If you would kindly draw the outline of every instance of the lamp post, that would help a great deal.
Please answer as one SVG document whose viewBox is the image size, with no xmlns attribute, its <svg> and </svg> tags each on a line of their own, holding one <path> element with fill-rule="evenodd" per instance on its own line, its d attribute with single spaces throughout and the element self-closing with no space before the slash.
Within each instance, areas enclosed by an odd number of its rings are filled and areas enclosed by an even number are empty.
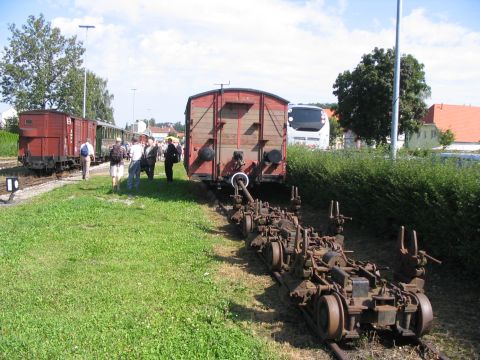
<svg viewBox="0 0 480 360">
<path fill-rule="evenodd" d="M 130 89 L 133 91 L 133 95 L 132 108 L 132 122 L 134 125 L 135 121 L 135 94 L 137 89 L 135 88 Z"/>
<path fill-rule="evenodd" d="M 402 6 L 402 0 L 397 0 L 397 12 L 396 35 L 395 57 L 394 80 L 394 91 L 392 103 L 392 112 L 391 135 L 391 156 L 392 160 L 396 160 L 397 150 L 396 148 L 397 146 L 399 109 L 400 94 L 399 96 L 400 80 L 400 32 L 401 28 Z"/>
<path fill-rule="evenodd" d="M 84 69 L 85 67 L 84 74 L 84 80 L 83 99 L 83 118 L 87 117 L 86 116 L 86 86 L 87 76 L 86 57 L 86 53 L 87 39 L 88 29 L 95 28 L 95 26 L 91 25 L 79 25 L 79 28 L 85 28 L 85 45 L 84 64 Z"/>
</svg>

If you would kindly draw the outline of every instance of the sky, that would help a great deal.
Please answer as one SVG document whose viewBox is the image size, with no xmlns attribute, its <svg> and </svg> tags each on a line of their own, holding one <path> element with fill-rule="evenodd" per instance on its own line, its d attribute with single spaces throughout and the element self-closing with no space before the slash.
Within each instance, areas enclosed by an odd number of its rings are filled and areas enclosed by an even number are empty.
<svg viewBox="0 0 480 360">
<path fill-rule="evenodd" d="M 158 122 L 183 122 L 185 106 L 189 96 L 219 87 L 218 83 L 231 83 L 231 87 L 254 88 L 274 93 L 294 103 L 336 102 L 332 87 L 338 74 L 355 68 L 363 54 L 370 53 L 375 47 L 392 48 L 395 44 L 396 0 L 174 0 L 0 0 L 0 50 L 8 44 L 8 24 L 23 25 L 29 15 L 37 16 L 41 13 L 67 36 L 77 36 L 80 41 L 85 41 L 85 30 L 78 28 L 82 24 L 95 25 L 88 33 L 86 67 L 108 81 L 108 88 L 114 95 L 114 114 L 116 123 L 122 126 L 137 119 L 154 117 Z M 480 0 L 404 0 L 400 52 L 412 55 L 425 65 L 426 81 L 433 91 L 426 104 L 439 103 L 480 106 Z M 8 108 L 7 104 L 0 103 L 0 112 Z"/>
</svg>

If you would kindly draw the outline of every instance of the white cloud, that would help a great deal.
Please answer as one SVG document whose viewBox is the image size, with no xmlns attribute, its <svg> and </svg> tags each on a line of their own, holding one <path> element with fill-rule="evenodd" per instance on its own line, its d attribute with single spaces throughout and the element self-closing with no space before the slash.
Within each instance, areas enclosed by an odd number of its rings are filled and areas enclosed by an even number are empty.
<svg viewBox="0 0 480 360">
<path fill-rule="evenodd" d="M 83 23 L 92 23 L 97 27 L 89 32 L 87 65 L 100 76 L 108 78 L 110 88 L 115 95 L 115 112 L 118 123 L 123 124 L 132 118 L 132 88 L 138 88 L 136 99 L 136 118 L 150 116 L 165 121 L 181 121 L 187 97 L 195 93 L 213 88 L 215 82 L 232 80 L 232 86 L 264 89 L 296 102 L 319 101 L 335 101 L 331 87 L 340 72 L 355 67 L 364 53 L 368 53 L 375 47 L 393 47 L 395 37 L 395 23 L 383 28 L 377 20 L 375 30 L 349 29 L 341 18 L 349 3 L 344 0 L 335 2 L 319 0 L 297 2 L 282 0 L 257 0 L 229 1 L 222 0 L 136 1 L 75 0 L 75 13 L 82 15 L 75 18 L 56 18 L 53 23 L 68 35 L 77 34 L 83 41 L 84 33 L 77 25 Z M 402 51 L 412 54 L 425 64 L 427 80 L 432 87 L 432 102 L 480 104 L 477 85 L 480 81 L 480 68 L 477 64 L 480 54 L 480 34 L 444 20 L 429 19 L 426 12 L 420 9 L 404 16 Z M 375 14 L 365 22 L 375 21 Z"/>
</svg>

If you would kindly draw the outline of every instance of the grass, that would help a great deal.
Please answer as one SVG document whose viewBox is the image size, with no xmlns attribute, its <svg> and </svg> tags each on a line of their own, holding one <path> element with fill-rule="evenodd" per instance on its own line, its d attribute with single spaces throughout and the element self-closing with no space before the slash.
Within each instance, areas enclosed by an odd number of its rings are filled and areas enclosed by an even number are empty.
<svg viewBox="0 0 480 360">
<path fill-rule="evenodd" d="M 237 297 L 246 296 L 245 290 L 228 291 L 227 284 L 213 280 L 220 263 L 213 254 L 213 247 L 226 240 L 212 234 L 212 225 L 195 199 L 191 184 L 186 180 L 181 165 L 175 165 L 175 183 L 167 184 L 164 179 L 149 182 L 142 178 L 141 189 L 134 199 L 110 193 L 110 178 L 94 177 L 88 181 L 60 188 L 23 205 L 0 209 L 0 358 L 9 359 L 40 358 L 81 358 L 244 359 L 277 357 L 268 349 L 265 341 L 255 338 L 250 330 L 239 326 L 232 319 L 228 305 Z"/>
</svg>

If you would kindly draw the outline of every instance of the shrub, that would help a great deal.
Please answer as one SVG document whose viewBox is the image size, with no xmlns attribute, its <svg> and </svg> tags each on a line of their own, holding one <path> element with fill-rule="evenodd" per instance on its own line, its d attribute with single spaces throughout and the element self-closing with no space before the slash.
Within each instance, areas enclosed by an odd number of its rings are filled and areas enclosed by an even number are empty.
<svg viewBox="0 0 480 360">
<path fill-rule="evenodd" d="M 480 259 L 477 255 L 480 251 L 480 165 L 463 168 L 457 167 L 454 161 L 445 163 L 437 162 L 433 156 L 420 158 L 401 158 L 392 163 L 387 155 L 379 150 L 360 151 L 312 152 L 300 147 L 289 147 L 288 178 L 289 183 L 299 186 L 302 193 L 309 194 L 307 201 L 321 208 L 327 208 L 329 201 L 333 199 L 340 201 L 345 214 L 354 216 L 356 221 L 373 229 L 380 234 L 391 234 L 397 231 L 399 225 L 404 225 L 416 229 L 421 242 L 420 247 L 445 260 L 464 265 L 469 271 L 480 272 Z"/>
<path fill-rule="evenodd" d="M 19 135 L 5 131 L 0 130 L 0 156 L 16 156 L 18 152 L 18 141 Z"/>
</svg>

